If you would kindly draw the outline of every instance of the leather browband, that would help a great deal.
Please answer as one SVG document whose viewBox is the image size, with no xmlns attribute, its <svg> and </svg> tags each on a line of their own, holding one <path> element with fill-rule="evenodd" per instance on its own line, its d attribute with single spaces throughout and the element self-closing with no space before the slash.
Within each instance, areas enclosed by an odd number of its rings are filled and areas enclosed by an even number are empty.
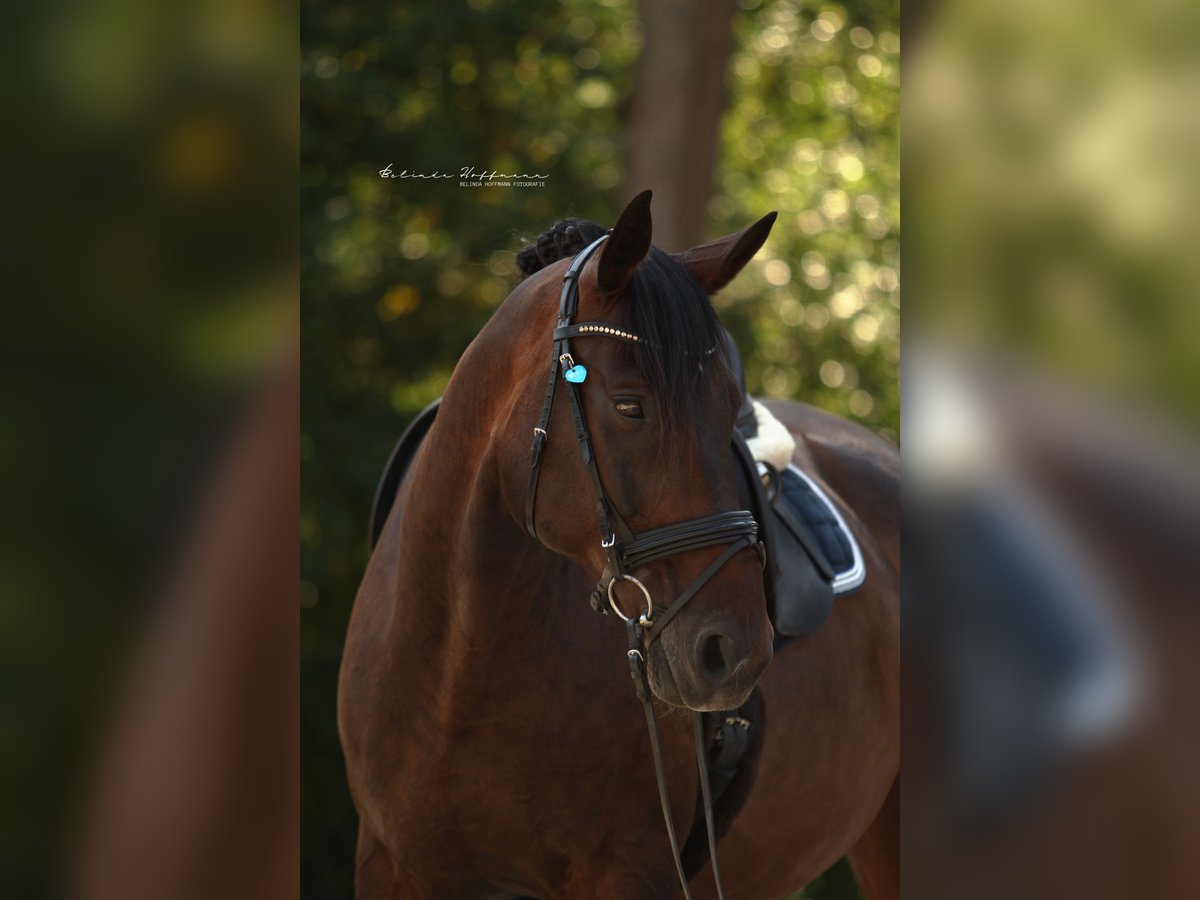
<svg viewBox="0 0 1200 900">
<path fill-rule="evenodd" d="M 606 613 L 608 607 L 595 602 L 601 590 L 611 604 L 613 580 L 626 578 L 637 583 L 646 596 L 647 612 L 639 618 L 626 617 L 629 646 L 627 655 L 631 676 L 646 719 L 661 808 L 676 870 L 685 900 L 692 900 L 682 861 L 668 795 L 660 743 L 643 651 L 654 643 L 666 627 L 710 579 L 741 549 L 754 548 L 762 552 L 756 520 L 748 510 L 729 511 L 663 526 L 634 535 L 615 508 L 600 479 L 577 383 L 564 376 L 577 367 L 570 351 L 570 339 L 600 335 L 639 344 L 640 337 L 620 327 L 601 322 L 572 323 L 579 304 L 578 276 L 589 258 L 606 238 L 607 234 L 594 241 L 573 259 L 564 277 L 556 326 L 552 333 L 553 350 L 541 416 L 534 430 L 525 515 L 526 530 L 536 540 L 535 509 L 540 467 L 547 438 L 560 366 L 578 447 L 595 493 L 603 548 L 609 563 L 593 596 L 593 606 Z M 723 544 L 728 545 L 666 609 L 654 605 L 648 590 L 629 571 L 665 557 Z M 700 714 L 696 712 L 695 737 L 701 792 L 712 869 L 718 900 L 724 900 L 720 871 L 704 740 Z"/>
<path fill-rule="evenodd" d="M 593 606 L 606 613 L 607 605 L 595 599 L 608 591 L 609 583 L 648 563 L 685 552 L 725 544 L 732 546 L 718 558 L 721 565 L 739 549 L 758 546 L 757 523 L 749 510 L 729 511 L 663 526 L 634 535 L 605 492 L 595 459 L 578 384 L 563 379 L 562 383 L 566 392 L 577 444 L 595 494 L 602 541 L 609 562 L 594 595 Z M 607 233 L 584 248 L 572 261 L 564 276 L 556 326 L 552 333 L 553 351 L 546 379 L 545 397 L 538 424 L 535 428 L 530 453 L 530 469 L 525 508 L 525 530 L 536 539 L 536 498 L 542 460 L 561 371 L 574 365 L 570 343 L 573 338 L 600 336 L 632 343 L 644 343 L 639 336 L 622 327 L 604 322 L 572 322 L 579 305 L 579 276 L 587 262 L 607 237 Z M 721 566 L 717 564 L 668 608 L 655 607 L 654 622 L 665 625 Z M 649 631 L 650 642 L 661 633 L 661 626 Z"/>
</svg>

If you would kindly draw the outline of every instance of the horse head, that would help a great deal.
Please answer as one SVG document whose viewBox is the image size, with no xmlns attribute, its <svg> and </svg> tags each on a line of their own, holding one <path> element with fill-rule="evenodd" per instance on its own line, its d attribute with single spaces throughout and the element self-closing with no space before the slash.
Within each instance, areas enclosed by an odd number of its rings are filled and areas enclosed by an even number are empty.
<svg viewBox="0 0 1200 900">
<path fill-rule="evenodd" d="M 573 561 L 607 587 L 613 611 L 622 618 L 658 617 L 691 590 L 644 647 L 650 687 L 664 702 L 697 710 L 730 709 L 742 704 L 772 657 L 773 632 L 767 614 L 761 560 L 752 534 L 721 541 L 686 540 L 689 523 L 699 522 L 694 531 L 729 521 L 739 506 L 730 458 L 730 442 L 740 396 L 728 359 L 725 337 L 709 298 L 737 274 L 764 242 L 776 217 L 773 212 L 745 230 L 672 256 L 653 246 L 649 190 L 634 198 L 578 271 L 575 323 L 585 323 L 568 344 L 555 342 L 564 329 L 549 310 L 568 296 L 562 285 L 567 263 L 539 266 L 514 294 L 523 312 L 522 334 L 512 336 L 519 384 L 508 419 L 501 424 L 509 507 L 526 511 L 528 532 L 550 550 Z M 597 224 L 575 219 L 551 258 L 574 256 L 606 233 Z M 648 534 L 664 536 L 681 550 L 622 558 L 614 554 Z M 542 406 L 545 434 L 534 436 L 533 477 L 528 486 L 530 430 Z"/>
</svg>

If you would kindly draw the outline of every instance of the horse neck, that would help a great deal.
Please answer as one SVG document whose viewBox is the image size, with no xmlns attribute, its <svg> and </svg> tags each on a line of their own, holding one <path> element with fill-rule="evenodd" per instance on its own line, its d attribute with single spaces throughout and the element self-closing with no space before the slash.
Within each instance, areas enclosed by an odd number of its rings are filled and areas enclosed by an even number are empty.
<svg viewBox="0 0 1200 900">
<path fill-rule="evenodd" d="M 413 470 L 400 524 L 398 569 L 392 629 L 398 655 L 414 658 L 412 677 L 431 676 L 439 694 L 448 697 L 456 687 L 487 692 L 497 667 L 534 654 L 543 656 L 558 643 L 555 638 L 586 605 L 561 603 L 565 580 L 570 580 L 570 565 L 529 537 L 502 500 L 500 470 L 490 436 L 488 399 L 477 392 L 448 392 L 438 419 Z"/>
</svg>

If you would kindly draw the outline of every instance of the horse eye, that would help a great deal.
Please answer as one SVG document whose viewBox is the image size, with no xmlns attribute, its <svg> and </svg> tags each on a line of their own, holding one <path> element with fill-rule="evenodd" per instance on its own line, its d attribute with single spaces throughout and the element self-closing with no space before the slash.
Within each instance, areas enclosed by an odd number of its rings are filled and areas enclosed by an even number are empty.
<svg viewBox="0 0 1200 900">
<path fill-rule="evenodd" d="M 624 416 L 637 419 L 644 418 L 641 402 L 630 400 L 620 400 L 614 402 L 614 406 L 618 413 Z"/>
</svg>

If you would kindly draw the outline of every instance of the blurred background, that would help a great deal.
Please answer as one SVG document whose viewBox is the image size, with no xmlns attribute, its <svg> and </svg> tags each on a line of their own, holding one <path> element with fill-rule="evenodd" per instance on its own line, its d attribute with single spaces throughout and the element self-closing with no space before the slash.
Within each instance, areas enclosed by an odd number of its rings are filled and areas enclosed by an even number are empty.
<svg viewBox="0 0 1200 900">
<path fill-rule="evenodd" d="M 1200 307 L 1196 300 L 1200 125 L 1195 99 L 1200 77 L 1195 3 L 922 3 L 906 9 L 904 101 L 908 300 L 904 352 L 904 895 L 925 898 L 1183 898 L 1200 896 L 1200 706 L 1196 701 L 1200 639 L 1200 474 L 1197 463 Z"/>
<path fill-rule="evenodd" d="M 0 654 L 4 678 L 0 682 L 0 885 L 12 897 L 295 896 L 298 855 L 296 634 L 296 419 L 297 15 L 285 3 L 202 0 L 184 7 L 152 0 L 115 3 L 49 3 L 14 9 L 0 40 L 8 139 L 0 153 L 5 202 L 2 249 L 6 321 L 0 335 Z"/>
<path fill-rule="evenodd" d="M 381 463 L 409 415 L 440 391 L 457 355 L 514 282 L 513 252 L 564 213 L 610 222 L 626 197 L 652 180 L 666 249 L 738 229 L 773 207 L 783 212 L 770 244 L 720 299 L 722 316 L 744 346 L 755 392 L 806 399 L 897 437 L 897 14 L 893 5 L 747 4 L 704 13 L 651 2 L 412 5 L 302 4 L 303 54 L 297 52 L 295 11 L 271 2 L 125 3 L 15 6 L 3 35 L 1 90 L 13 139 L 4 143 L 6 304 L 0 401 L 0 631 L 3 648 L 1 873 L 7 894 L 110 896 L 296 896 L 296 641 L 302 630 L 305 889 L 312 897 L 348 895 L 354 825 L 333 727 L 333 690 L 344 622 L 365 557 L 366 512 Z M 1183 4 L 909 3 L 904 68 L 909 300 L 905 323 L 905 895 L 920 897 L 1195 897 L 1200 891 L 1198 516 L 1198 157 L 1199 7 Z M 375 178 L 387 163 L 412 170 L 466 165 L 547 170 L 545 189 L 476 191 Z M 296 554 L 297 61 L 305 97 L 300 221 L 305 292 L 302 565 Z M 649 111 L 688 122 L 688 146 L 667 149 Z M 810 887 L 810 896 L 851 896 L 844 869 Z M 658 39 L 671 69 L 644 73 L 638 61 Z M 665 89 L 686 71 L 689 90 Z"/>
<path fill-rule="evenodd" d="M 655 243 L 671 252 L 741 229 L 774 208 L 781 216 L 759 257 L 715 300 L 723 320 L 739 341 L 753 394 L 803 400 L 865 424 L 894 442 L 899 437 L 899 8 L 895 0 L 842 4 L 760 0 L 693 2 L 666 0 L 402 3 L 302 2 L 302 436 L 303 890 L 309 898 L 345 897 L 351 890 L 356 818 L 345 785 L 335 725 L 335 689 L 345 625 L 366 559 L 366 521 L 374 488 L 393 444 L 412 415 L 441 394 L 460 353 L 517 282 L 514 254 L 558 218 L 575 214 L 609 225 L 633 193 L 654 188 Z M 472 189 L 447 181 L 380 178 L 389 163 L 395 172 L 456 172 L 461 168 L 546 174 L 545 187 Z M 854 897 L 857 891 L 843 866 L 810 888 L 811 897 Z"/>
</svg>

